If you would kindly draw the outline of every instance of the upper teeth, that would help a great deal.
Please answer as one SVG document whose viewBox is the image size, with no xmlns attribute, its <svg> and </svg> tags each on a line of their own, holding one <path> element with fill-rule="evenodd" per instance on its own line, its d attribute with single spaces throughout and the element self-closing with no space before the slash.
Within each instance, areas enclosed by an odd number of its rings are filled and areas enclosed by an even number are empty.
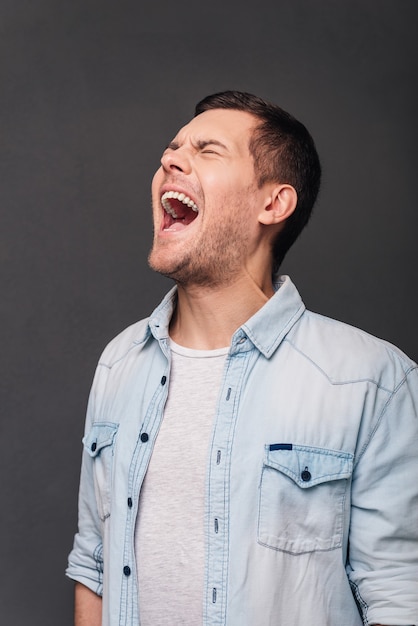
<svg viewBox="0 0 418 626">
<path fill-rule="evenodd" d="M 161 198 L 161 202 L 164 209 L 167 212 L 175 218 L 179 218 L 177 214 L 170 204 L 169 199 L 173 198 L 178 200 L 193 210 L 193 211 L 198 212 L 198 208 L 194 201 L 184 194 L 176 191 L 168 191 L 163 194 Z"/>
</svg>

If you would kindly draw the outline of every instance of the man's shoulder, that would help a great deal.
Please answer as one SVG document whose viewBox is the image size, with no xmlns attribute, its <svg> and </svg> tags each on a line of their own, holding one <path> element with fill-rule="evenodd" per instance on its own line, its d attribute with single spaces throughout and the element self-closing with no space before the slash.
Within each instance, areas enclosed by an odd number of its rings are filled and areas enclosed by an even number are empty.
<svg viewBox="0 0 418 626">
<path fill-rule="evenodd" d="M 153 311 L 151 315 L 136 322 L 127 327 L 108 343 L 103 352 L 99 361 L 99 366 L 104 366 L 110 368 L 115 364 L 122 360 L 134 351 L 141 351 L 143 347 L 147 342 L 151 335 L 151 326 L 153 327 L 155 336 L 164 336 L 168 331 L 168 327 L 171 317 L 176 296 L 176 289 L 174 288 L 168 292 L 160 303 Z"/>
<path fill-rule="evenodd" d="M 108 343 L 103 351 L 99 360 L 99 365 L 107 367 L 111 367 L 117 362 L 121 360 L 129 354 L 134 349 L 142 346 L 146 341 L 149 335 L 149 317 L 138 321 L 125 328 Z"/>
<path fill-rule="evenodd" d="M 311 311 L 306 309 L 299 323 L 295 326 L 289 334 L 287 340 L 304 358 L 308 359 L 326 375 L 332 381 L 338 383 L 363 380 L 369 380 L 392 389 L 412 369 L 416 368 L 416 364 L 407 355 L 394 345 L 367 332 L 351 325 Z"/>
</svg>

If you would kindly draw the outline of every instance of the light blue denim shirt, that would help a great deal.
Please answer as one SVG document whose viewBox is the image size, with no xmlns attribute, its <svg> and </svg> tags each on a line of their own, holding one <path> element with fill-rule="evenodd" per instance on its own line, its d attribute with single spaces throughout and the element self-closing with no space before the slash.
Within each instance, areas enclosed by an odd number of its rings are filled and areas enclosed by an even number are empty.
<svg viewBox="0 0 418 626">
<path fill-rule="evenodd" d="M 205 517 L 205 589 L 203 601 L 203 626 L 356 626 L 377 623 L 396 625 L 418 625 L 418 373 L 416 364 L 393 346 L 349 326 L 307 311 L 289 277 L 281 277 L 276 294 L 233 335 L 220 389 L 207 466 Z M 85 434 L 79 502 L 79 526 L 66 574 L 103 596 L 103 626 L 138 626 L 139 619 L 134 536 L 139 494 L 162 418 L 170 380 L 170 352 L 168 348 L 168 326 L 176 296 L 173 289 L 149 318 L 131 326 L 107 346 L 98 365 L 89 402 Z M 187 455 L 187 432 L 183 439 Z"/>
</svg>

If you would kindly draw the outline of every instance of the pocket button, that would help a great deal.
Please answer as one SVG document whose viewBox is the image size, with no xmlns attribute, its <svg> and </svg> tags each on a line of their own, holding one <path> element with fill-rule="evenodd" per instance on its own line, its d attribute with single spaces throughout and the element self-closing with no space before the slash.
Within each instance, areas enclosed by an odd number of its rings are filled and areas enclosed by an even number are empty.
<svg viewBox="0 0 418 626">
<path fill-rule="evenodd" d="M 308 467 L 305 467 L 301 474 L 301 477 L 304 482 L 308 482 L 310 481 L 312 477 L 310 472 L 308 471 Z"/>
</svg>

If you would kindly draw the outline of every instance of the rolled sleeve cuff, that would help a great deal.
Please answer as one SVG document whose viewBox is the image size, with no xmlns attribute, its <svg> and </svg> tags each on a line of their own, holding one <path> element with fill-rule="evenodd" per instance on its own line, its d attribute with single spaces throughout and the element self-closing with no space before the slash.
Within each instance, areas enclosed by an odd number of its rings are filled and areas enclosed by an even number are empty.
<svg viewBox="0 0 418 626">
<path fill-rule="evenodd" d="M 99 596 L 103 596 L 103 550 L 102 543 L 98 544 L 91 554 L 82 550 L 82 541 L 79 535 L 75 536 L 74 547 L 69 556 L 68 561 L 68 566 L 65 572 L 67 577 L 84 585 Z"/>
</svg>

